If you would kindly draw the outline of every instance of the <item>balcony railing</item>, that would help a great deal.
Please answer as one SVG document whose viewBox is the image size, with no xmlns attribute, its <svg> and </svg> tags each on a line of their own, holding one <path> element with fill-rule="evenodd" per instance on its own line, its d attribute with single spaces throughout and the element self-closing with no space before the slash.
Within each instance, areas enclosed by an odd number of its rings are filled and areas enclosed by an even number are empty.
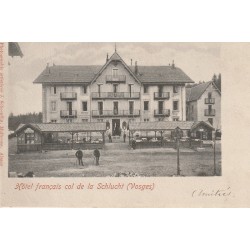
<svg viewBox="0 0 250 250">
<path fill-rule="evenodd" d="M 61 100 L 76 100 L 77 98 L 77 93 L 75 92 L 62 92 L 60 95 Z"/>
<path fill-rule="evenodd" d="M 112 82 L 121 83 L 125 83 L 126 81 L 126 75 L 116 75 L 118 76 L 111 75 L 107 75 L 106 78 L 106 83 L 114 83 Z"/>
<path fill-rule="evenodd" d="M 215 116 L 215 109 L 210 109 L 212 110 L 206 109 L 205 110 L 204 115 L 207 116 Z"/>
<path fill-rule="evenodd" d="M 160 110 L 154 110 L 154 116 L 170 116 L 170 110 L 168 109 L 164 109 Z"/>
<path fill-rule="evenodd" d="M 215 98 L 205 98 L 205 104 L 214 104 L 215 102 Z"/>
<path fill-rule="evenodd" d="M 92 95 L 92 99 L 139 99 L 140 97 L 140 92 L 120 92 L 116 93 L 112 92 L 93 92 Z"/>
<path fill-rule="evenodd" d="M 76 118 L 77 116 L 77 111 L 75 110 L 67 111 L 69 110 L 61 110 L 60 112 L 60 116 L 63 118 Z"/>
<path fill-rule="evenodd" d="M 124 116 L 130 117 L 131 116 L 140 116 L 140 110 L 93 110 L 92 112 L 92 116 L 95 117 L 100 117 L 121 116 L 125 117 Z"/>
<path fill-rule="evenodd" d="M 154 92 L 154 99 L 169 99 L 170 97 L 170 93 L 168 92 Z"/>
</svg>

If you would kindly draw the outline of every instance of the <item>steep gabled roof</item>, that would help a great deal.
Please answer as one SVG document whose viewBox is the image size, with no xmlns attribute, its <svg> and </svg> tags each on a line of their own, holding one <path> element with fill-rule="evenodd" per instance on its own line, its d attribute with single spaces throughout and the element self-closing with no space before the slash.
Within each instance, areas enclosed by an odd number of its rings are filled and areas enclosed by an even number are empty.
<svg viewBox="0 0 250 250">
<path fill-rule="evenodd" d="M 171 66 L 137 66 L 138 68 L 138 72 L 137 76 L 141 82 L 145 84 L 154 83 L 193 83 L 194 81 L 183 72 L 180 68 Z M 135 66 L 130 66 L 131 70 L 133 71 L 135 70 Z"/>
<path fill-rule="evenodd" d="M 100 70 L 101 66 L 94 65 L 86 66 L 88 65 L 79 66 L 73 65 L 75 66 L 66 65 L 68 66 L 60 65 L 56 65 L 48 67 L 48 65 L 43 72 L 34 80 L 34 83 L 90 83 L 96 75 Z"/>
<path fill-rule="evenodd" d="M 116 51 L 114 53 L 105 64 L 100 70 L 96 76 L 94 78 L 91 83 L 95 82 L 97 79 L 101 74 L 107 67 L 112 61 L 117 61 L 121 62 L 126 69 L 127 69 L 130 74 L 136 81 L 136 82 L 140 83 L 140 81 L 137 77 L 133 72 L 127 65 L 119 55 Z"/>
<path fill-rule="evenodd" d="M 186 90 L 186 101 L 189 102 L 198 100 L 202 95 L 211 83 L 212 84 L 217 88 L 215 89 L 218 89 L 211 80 L 210 82 L 202 83 L 195 85 L 191 87 L 187 87 Z M 219 89 L 218 92 L 220 93 Z"/>
<path fill-rule="evenodd" d="M 148 84 L 176 84 L 193 83 L 193 80 L 188 77 L 180 68 L 171 66 L 137 66 L 139 71 L 135 75 L 135 66 L 128 66 L 119 55 L 116 51 L 103 66 L 97 65 L 73 66 L 65 66 L 61 65 L 47 66 L 44 70 L 34 81 L 34 83 L 58 83 L 56 84 L 65 83 L 74 83 L 78 84 L 83 83 L 87 84 L 95 82 L 96 80 L 112 61 L 117 61 L 121 62 L 128 71 L 133 78 L 139 83 Z"/>
</svg>

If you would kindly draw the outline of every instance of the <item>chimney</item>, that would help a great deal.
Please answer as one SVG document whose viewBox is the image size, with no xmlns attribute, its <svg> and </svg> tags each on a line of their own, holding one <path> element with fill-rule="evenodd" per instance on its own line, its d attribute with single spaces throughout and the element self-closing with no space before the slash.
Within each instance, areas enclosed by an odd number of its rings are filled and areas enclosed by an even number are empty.
<svg viewBox="0 0 250 250">
<path fill-rule="evenodd" d="M 131 67 L 133 64 L 133 60 L 131 58 Z"/>
<path fill-rule="evenodd" d="M 137 75 L 138 74 L 138 70 L 137 61 L 135 61 L 135 74 Z"/>
<path fill-rule="evenodd" d="M 106 62 L 108 62 L 109 58 L 108 54 L 107 52 Z"/>
<path fill-rule="evenodd" d="M 175 68 L 175 64 L 173 59 L 172 66 L 173 70 Z"/>
</svg>

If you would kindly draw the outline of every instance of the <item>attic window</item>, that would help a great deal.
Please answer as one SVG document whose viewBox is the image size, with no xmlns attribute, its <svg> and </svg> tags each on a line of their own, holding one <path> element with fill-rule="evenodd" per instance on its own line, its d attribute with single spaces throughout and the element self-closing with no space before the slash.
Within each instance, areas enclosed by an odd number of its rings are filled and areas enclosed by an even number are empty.
<svg viewBox="0 0 250 250">
<path fill-rule="evenodd" d="M 116 68 L 115 67 L 112 71 L 112 75 L 115 76 L 119 75 L 118 74 L 118 69 Z"/>
</svg>

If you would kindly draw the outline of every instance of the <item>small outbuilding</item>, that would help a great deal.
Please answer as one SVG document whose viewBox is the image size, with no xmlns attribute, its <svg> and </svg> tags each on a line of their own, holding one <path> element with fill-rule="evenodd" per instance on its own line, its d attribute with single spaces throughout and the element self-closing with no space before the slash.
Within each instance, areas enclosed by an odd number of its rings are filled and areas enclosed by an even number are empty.
<svg viewBox="0 0 250 250">
<path fill-rule="evenodd" d="M 15 133 L 17 137 L 17 152 L 52 150 L 74 149 L 78 148 L 85 149 L 102 148 L 105 143 L 105 138 L 106 124 L 101 122 L 92 122 L 90 123 L 42 123 L 36 124 L 32 123 L 28 124 L 22 124 L 16 129 Z"/>
</svg>

